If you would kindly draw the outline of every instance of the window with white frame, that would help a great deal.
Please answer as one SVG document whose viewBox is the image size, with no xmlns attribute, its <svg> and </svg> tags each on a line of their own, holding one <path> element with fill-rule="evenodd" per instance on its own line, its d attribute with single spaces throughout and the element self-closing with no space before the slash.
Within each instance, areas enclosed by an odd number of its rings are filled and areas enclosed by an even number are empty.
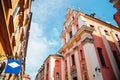
<svg viewBox="0 0 120 80">
<path fill-rule="evenodd" d="M 74 54 L 72 56 L 71 54 L 72 66 L 75 65 L 75 61 Z"/>
<path fill-rule="evenodd" d="M 57 71 L 56 76 L 56 80 L 59 80 L 59 73 Z"/>
</svg>

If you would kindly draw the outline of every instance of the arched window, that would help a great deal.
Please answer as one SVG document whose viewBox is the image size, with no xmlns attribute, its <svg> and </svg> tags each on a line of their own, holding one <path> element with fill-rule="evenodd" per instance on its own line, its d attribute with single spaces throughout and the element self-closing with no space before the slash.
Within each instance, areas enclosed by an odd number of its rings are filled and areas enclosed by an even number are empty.
<svg viewBox="0 0 120 80">
<path fill-rule="evenodd" d="M 59 73 L 57 71 L 56 76 L 56 80 L 59 80 Z"/>
</svg>

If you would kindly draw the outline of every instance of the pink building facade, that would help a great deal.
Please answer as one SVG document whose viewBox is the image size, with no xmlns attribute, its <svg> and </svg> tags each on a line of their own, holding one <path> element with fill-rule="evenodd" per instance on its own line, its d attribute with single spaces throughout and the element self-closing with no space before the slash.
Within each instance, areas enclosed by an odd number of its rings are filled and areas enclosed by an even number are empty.
<svg viewBox="0 0 120 80">
<path fill-rule="evenodd" d="M 63 62 L 62 64 L 63 58 L 63 56 L 59 54 L 52 54 L 48 56 L 48 57 L 44 62 L 44 80 L 62 80 L 62 68 L 63 64 L 62 66 Z M 40 77 L 42 77 L 41 74 Z M 39 79 L 38 78 L 38 80 L 39 80 Z"/>
<path fill-rule="evenodd" d="M 92 15 L 88 15 L 81 12 L 80 10 L 76 11 L 69 8 L 67 12 L 65 21 L 62 33 L 61 34 L 62 46 L 58 52 L 58 53 L 63 56 L 59 58 L 56 58 L 59 56 L 54 55 L 54 59 L 53 56 L 49 56 L 45 61 L 44 63 L 45 65 L 44 80 L 120 80 L 120 29 L 112 25 L 100 20 Z M 59 79 L 55 77 L 57 77 L 57 71 L 59 74 Z"/>
</svg>

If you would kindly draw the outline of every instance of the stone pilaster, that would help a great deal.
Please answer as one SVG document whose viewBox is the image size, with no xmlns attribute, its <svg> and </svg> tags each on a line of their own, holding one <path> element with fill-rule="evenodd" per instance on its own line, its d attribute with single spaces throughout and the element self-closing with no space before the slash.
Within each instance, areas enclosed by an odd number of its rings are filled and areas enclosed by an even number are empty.
<svg viewBox="0 0 120 80">
<path fill-rule="evenodd" d="M 118 80 L 120 80 L 120 72 L 116 62 L 113 54 L 107 39 L 106 40 L 106 35 L 103 28 L 101 26 L 99 29 L 101 34 L 104 45 L 107 52 L 108 56 L 110 60 L 110 62 L 112 66 L 114 73 L 117 79 Z"/>
<path fill-rule="evenodd" d="M 83 49 L 85 57 L 87 67 L 89 78 L 89 80 L 103 80 L 101 72 L 95 71 L 96 68 L 99 68 L 100 70 L 100 68 L 97 57 L 95 49 L 93 42 L 94 41 L 91 35 L 92 31 L 91 33 L 88 33 L 88 31 L 86 31 L 82 34 L 81 35 L 81 42 L 83 46 Z"/>
</svg>

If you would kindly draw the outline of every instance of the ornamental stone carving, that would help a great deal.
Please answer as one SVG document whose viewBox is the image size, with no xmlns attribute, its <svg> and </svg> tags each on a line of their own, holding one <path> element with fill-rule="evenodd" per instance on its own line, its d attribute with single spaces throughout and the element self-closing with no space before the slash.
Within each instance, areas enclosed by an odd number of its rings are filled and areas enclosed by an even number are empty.
<svg viewBox="0 0 120 80">
<path fill-rule="evenodd" d="M 82 45 L 86 44 L 87 43 L 93 43 L 94 40 L 90 38 L 86 37 L 82 42 L 81 40 Z"/>
</svg>

